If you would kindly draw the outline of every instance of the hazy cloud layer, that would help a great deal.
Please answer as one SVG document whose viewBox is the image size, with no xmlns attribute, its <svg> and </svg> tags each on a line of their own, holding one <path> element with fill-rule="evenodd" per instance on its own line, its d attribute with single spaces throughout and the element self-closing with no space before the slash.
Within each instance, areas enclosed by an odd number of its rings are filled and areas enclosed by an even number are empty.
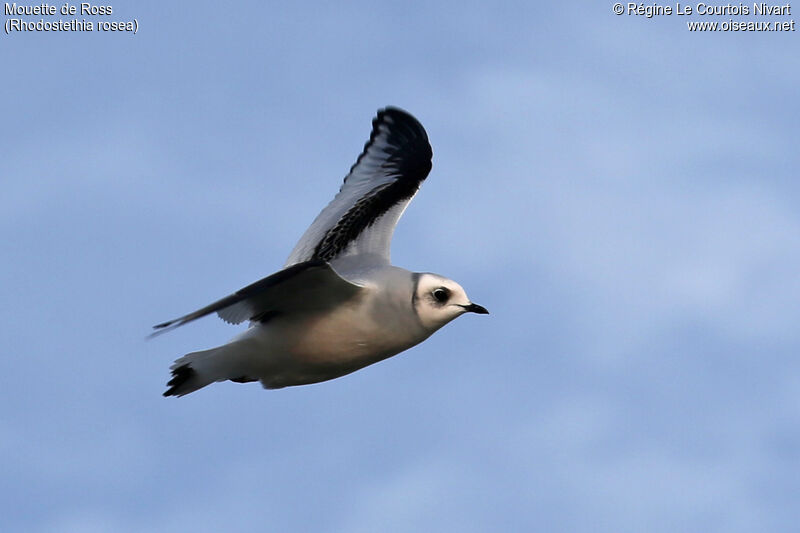
<svg viewBox="0 0 800 533">
<path fill-rule="evenodd" d="M 799 521 L 800 388 L 800 217 L 796 208 L 798 47 L 794 34 L 687 32 L 684 18 L 615 16 L 610 4 L 576 7 L 468 3 L 386 7 L 359 2 L 307 8 L 244 3 L 233 9 L 210 3 L 124 3 L 112 6 L 120 20 L 139 18 L 139 34 L 5 34 L 0 59 L 8 75 L 0 90 L 4 122 L 0 206 L 0 334 L 5 352 L 0 388 L 0 451 L 5 459 L 0 487 L 0 527 L 5 531 L 122 532 L 221 531 L 664 531 L 786 531 Z M 297 238 L 333 195 L 367 137 L 374 110 L 389 103 L 409 109 L 426 125 L 434 150 L 434 170 L 400 224 L 392 250 L 395 264 L 457 278 L 492 315 L 462 318 L 408 353 L 330 383 L 279 391 L 223 383 L 174 402 L 160 397 L 170 361 L 186 352 L 223 343 L 239 330 L 211 318 L 146 343 L 144 337 L 154 323 L 197 307 L 280 268 Z"/>
</svg>

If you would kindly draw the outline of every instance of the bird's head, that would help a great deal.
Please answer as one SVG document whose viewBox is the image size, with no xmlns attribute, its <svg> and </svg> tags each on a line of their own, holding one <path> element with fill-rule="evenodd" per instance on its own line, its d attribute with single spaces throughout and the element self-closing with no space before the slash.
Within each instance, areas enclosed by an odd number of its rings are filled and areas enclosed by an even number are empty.
<svg viewBox="0 0 800 533">
<path fill-rule="evenodd" d="M 415 310 L 423 326 L 431 331 L 435 331 L 462 314 L 469 312 L 481 314 L 488 314 L 487 310 L 483 307 L 470 301 L 462 287 L 454 281 L 432 273 L 422 273 L 417 275 L 417 282 L 413 299 Z"/>
</svg>

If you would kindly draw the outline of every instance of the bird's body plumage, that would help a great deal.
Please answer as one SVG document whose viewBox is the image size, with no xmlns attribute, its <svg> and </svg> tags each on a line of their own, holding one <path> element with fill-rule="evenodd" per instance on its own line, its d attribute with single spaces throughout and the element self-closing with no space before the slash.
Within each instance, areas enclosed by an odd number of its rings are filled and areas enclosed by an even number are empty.
<svg viewBox="0 0 800 533">
<path fill-rule="evenodd" d="M 182 396 L 216 381 L 259 382 L 267 389 L 319 382 L 339 377 L 391 356 L 420 343 L 446 323 L 467 311 L 486 313 L 485 309 L 470 302 L 459 284 L 433 274 L 418 274 L 390 265 L 389 250 L 394 227 L 431 168 L 432 152 L 422 125 L 405 112 L 393 107 L 378 112 L 369 141 L 332 202 L 320 213 L 291 253 L 284 269 L 192 313 L 154 326 L 160 333 L 214 312 L 231 324 L 249 320 L 251 326 L 224 346 L 188 354 L 174 362 L 166 396 Z"/>
</svg>

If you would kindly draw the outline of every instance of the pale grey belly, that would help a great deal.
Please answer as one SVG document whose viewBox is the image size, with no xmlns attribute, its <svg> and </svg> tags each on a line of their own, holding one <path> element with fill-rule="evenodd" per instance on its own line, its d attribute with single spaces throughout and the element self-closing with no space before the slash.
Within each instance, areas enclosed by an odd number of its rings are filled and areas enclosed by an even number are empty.
<svg viewBox="0 0 800 533">
<path fill-rule="evenodd" d="M 418 325 L 394 320 L 375 321 L 371 319 L 371 315 L 347 309 L 336 313 L 308 317 L 301 320 L 275 320 L 266 325 L 264 338 L 268 341 L 262 354 L 264 366 L 258 377 L 266 388 L 277 388 L 318 382 L 336 378 L 392 356 L 417 344 L 429 336 Z"/>
</svg>

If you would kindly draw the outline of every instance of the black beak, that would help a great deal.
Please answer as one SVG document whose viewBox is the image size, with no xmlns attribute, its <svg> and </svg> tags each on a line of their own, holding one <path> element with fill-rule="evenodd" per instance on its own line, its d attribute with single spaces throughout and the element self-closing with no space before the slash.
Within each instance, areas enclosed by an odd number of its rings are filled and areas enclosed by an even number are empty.
<svg viewBox="0 0 800 533">
<path fill-rule="evenodd" d="M 479 314 L 489 314 L 489 311 L 484 307 L 474 303 L 470 303 L 469 305 L 461 306 L 468 312 L 473 312 Z"/>
</svg>

